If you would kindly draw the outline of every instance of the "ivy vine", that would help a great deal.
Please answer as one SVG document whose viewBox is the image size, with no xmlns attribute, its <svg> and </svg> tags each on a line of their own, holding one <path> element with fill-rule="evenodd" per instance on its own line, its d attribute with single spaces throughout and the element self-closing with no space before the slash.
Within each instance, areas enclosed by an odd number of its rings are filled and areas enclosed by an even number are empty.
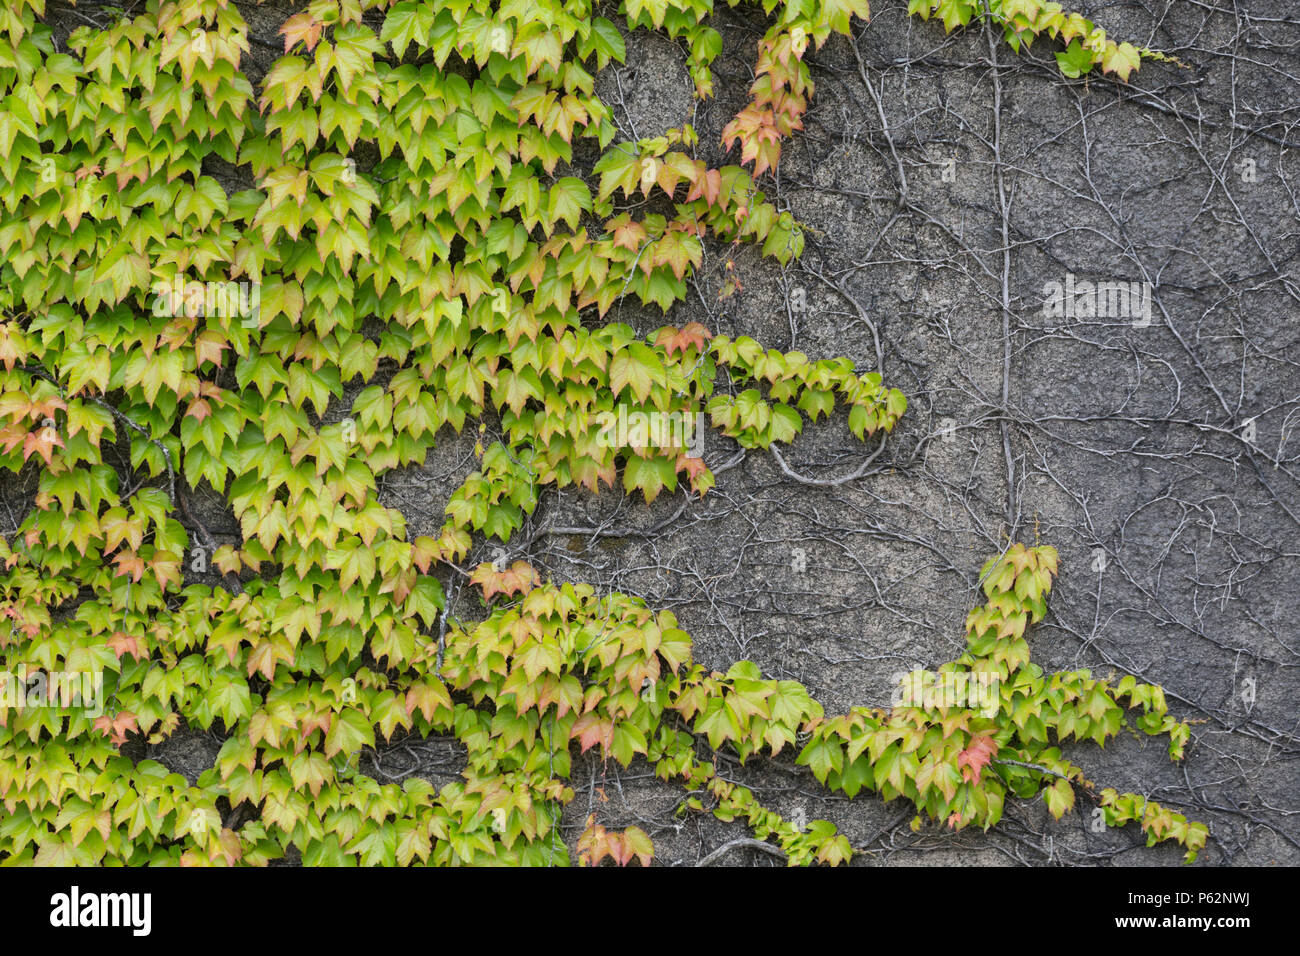
<svg viewBox="0 0 1300 956">
<path fill-rule="evenodd" d="M 783 264 L 802 252 L 802 229 L 756 186 L 800 124 L 814 85 L 805 55 L 868 14 L 866 0 L 769 0 L 749 103 L 723 133 L 741 163 L 714 169 L 692 156 L 694 129 L 620 143 L 594 74 L 626 55 L 621 31 L 584 0 L 314 0 L 282 25 L 283 51 L 255 89 L 240 67 L 251 48 L 247 21 L 229 0 L 150 1 L 102 30 L 80 27 L 57 52 L 44 0 L 16 0 L 0 14 L 0 467 L 37 481 L 32 508 L 0 543 L 0 667 L 10 679 L 0 711 L 0 858 L 15 864 L 268 863 L 295 848 L 307 864 L 567 864 L 571 854 L 557 834 L 574 744 L 626 764 L 639 755 L 687 791 L 682 808 L 748 822 L 758 840 L 775 839 L 791 863 L 846 861 L 853 850 L 828 821 L 796 827 L 717 774 L 711 753 L 727 747 L 741 760 L 791 751 L 829 789 L 909 800 L 919 816 L 955 827 L 996 825 L 1006 798 L 1041 795 L 1058 818 L 1084 793 L 1111 826 L 1138 823 L 1151 842 L 1177 840 L 1194 860 L 1207 828 L 1135 795 L 1097 789 L 1058 750 L 1068 737 L 1103 743 L 1134 721 L 1181 757 L 1189 728 L 1169 716 L 1159 687 L 1071 672 L 1047 674 L 1030 661 L 1025 629 L 1043 617 L 1057 559 L 1051 548 L 1011 546 L 983 569 L 985 603 L 967 619 L 967 654 L 926 677 L 903 704 L 829 718 L 798 682 L 764 680 L 753 663 L 705 674 L 674 617 L 631 596 L 541 581 L 529 565 L 463 567 L 476 535 L 510 539 L 548 486 L 707 493 L 715 476 L 681 441 L 607 440 L 600 423 L 619 413 L 709 418 L 744 448 L 770 448 L 842 406 L 857 438 L 888 434 L 906 409 L 905 396 L 846 358 L 815 359 L 689 324 L 643 336 L 606 316 L 626 296 L 667 311 L 684 298 L 705 239 L 752 243 Z M 909 12 L 952 28 L 986 17 L 1017 50 L 1041 35 L 1065 45 L 1057 58 L 1067 76 L 1099 69 L 1125 79 L 1156 52 L 1113 41 L 1087 19 L 1040 0 L 910 0 Z M 477 467 L 451 496 L 439 534 L 410 536 L 404 515 L 378 502 L 377 478 L 423 460 L 440 432 L 478 421 Z M 362 750 L 404 735 L 451 735 L 468 750 L 463 779 L 438 790 L 419 778 L 384 785 L 359 771 Z M 697 96 L 710 97 L 720 42 L 708 0 L 623 0 L 620 18 L 685 40 Z M 222 730 L 220 756 L 195 782 L 119 752 L 130 737 L 160 743 L 181 727 Z M 592 818 L 576 849 L 579 863 L 651 861 L 654 843 L 642 830 L 610 831 Z M 60 706 L 54 682 L 28 694 L 28 675 L 99 674 L 104 710 Z M 492 609 L 483 622 L 449 621 L 439 573 L 469 576 Z M 218 544 L 190 503 L 199 487 L 223 496 L 241 526 L 239 542 Z M 251 174 L 257 187 L 228 193 L 209 171 L 217 160 Z M 598 147 L 593 186 L 572 172 L 576 139 Z M 934 684 L 993 689 L 975 707 L 933 694 Z M 617 204 L 640 196 L 669 211 L 635 216 Z M 222 584 L 186 583 L 211 563 Z"/>
</svg>

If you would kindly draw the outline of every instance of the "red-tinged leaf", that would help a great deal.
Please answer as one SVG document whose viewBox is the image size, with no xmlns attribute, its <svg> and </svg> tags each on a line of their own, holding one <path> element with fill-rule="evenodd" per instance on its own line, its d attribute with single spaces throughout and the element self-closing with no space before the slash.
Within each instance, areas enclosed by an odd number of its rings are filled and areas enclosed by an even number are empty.
<svg viewBox="0 0 1300 956">
<path fill-rule="evenodd" d="M 128 652 L 134 659 L 139 660 L 144 656 L 140 646 L 140 638 L 117 631 L 106 642 L 107 646 L 114 652 L 116 657 L 120 660 Z"/>
<path fill-rule="evenodd" d="M 773 139 L 766 142 L 760 142 L 756 150 L 756 159 L 754 171 L 754 175 L 758 176 L 767 170 L 777 166 L 781 151 L 780 139 Z"/>
<path fill-rule="evenodd" d="M 228 828 L 223 828 L 217 841 L 209 847 L 209 858 L 215 861 L 218 856 L 224 859 L 227 866 L 232 866 L 242 858 L 243 848 L 238 835 Z"/>
<path fill-rule="evenodd" d="M 482 587 L 485 600 L 491 600 L 494 595 L 500 593 L 507 597 L 530 590 L 540 584 L 540 579 L 535 570 L 525 561 L 517 560 L 505 571 L 498 572 L 491 563 L 481 563 L 470 576 L 471 583 L 478 584 Z"/>
<path fill-rule="evenodd" d="M 669 230 L 653 245 L 649 261 L 652 266 L 669 265 L 677 279 L 683 278 L 689 266 L 698 267 L 702 259 L 702 246 L 698 239 L 681 230 Z"/>
<path fill-rule="evenodd" d="M 286 762 L 295 789 L 301 790 L 305 787 L 310 790 L 313 796 L 319 796 L 321 789 L 333 776 L 329 762 L 324 755 L 316 751 L 308 751 L 290 758 Z"/>
<path fill-rule="evenodd" d="M 99 730 L 109 735 L 111 743 L 115 746 L 119 746 L 125 742 L 127 731 L 137 731 L 137 718 L 135 714 L 129 711 L 122 711 L 115 718 L 105 714 L 95 719 L 94 726 Z"/>
<path fill-rule="evenodd" d="M 573 675 L 566 675 L 560 679 L 554 675 L 548 675 L 538 696 L 538 709 L 543 712 L 552 704 L 556 705 L 558 717 L 562 718 L 571 710 L 576 712 L 582 708 L 583 696 L 581 685 Z"/>
<path fill-rule="evenodd" d="M 221 363 L 222 352 L 229 346 L 221 332 L 213 329 L 209 329 L 198 336 L 194 344 L 196 367 L 200 367 L 206 362 L 210 362 L 219 367 Z"/>
<path fill-rule="evenodd" d="M 683 180 L 693 184 L 705 169 L 703 162 L 692 159 L 685 154 L 677 151 L 672 151 L 662 158 L 657 167 L 657 181 L 661 189 L 669 196 L 673 195 L 679 183 Z"/>
<path fill-rule="evenodd" d="M 325 738 L 323 750 L 327 757 L 331 757 L 340 752 L 350 754 L 359 750 L 364 746 L 375 746 L 375 740 L 372 726 L 367 718 L 356 708 L 348 708 L 325 718 L 329 725 Z M 308 729 L 305 723 L 302 728 Z"/>
<path fill-rule="evenodd" d="M 609 372 L 611 389 L 617 394 L 626 388 L 630 389 L 639 401 L 645 402 L 655 384 L 664 385 L 666 374 L 660 359 L 651 349 L 639 342 L 634 342 L 617 351 L 610 361 Z"/>
<path fill-rule="evenodd" d="M 215 550 L 213 557 L 213 564 L 224 574 L 238 574 L 242 565 L 238 551 L 229 545 L 222 545 Z"/>
<path fill-rule="evenodd" d="M 615 832 L 608 832 L 605 837 L 609 856 L 621 867 L 625 867 L 632 857 L 632 850 L 627 845 L 622 834 Z"/>
<path fill-rule="evenodd" d="M 680 454 L 676 463 L 676 471 L 686 473 L 692 490 L 701 496 L 714 486 L 715 482 L 713 474 L 708 468 L 703 459 L 691 457 L 685 454 Z"/>
<path fill-rule="evenodd" d="M 1049 810 L 1055 819 L 1060 820 L 1064 814 L 1073 809 L 1075 801 L 1075 794 L 1069 781 L 1065 779 L 1057 779 L 1054 783 L 1044 789 L 1043 794 Z M 1163 827 L 1168 824 L 1169 820 L 1156 817 L 1160 822 L 1156 829 L 1157 835 Z M 1150 828 L 1150 822 L 1144 822 L 1144 828 Z M 1148 815 L 1151 812 L 1148 806 Z M 1163 814 L 1168 814 L 1167 809 Z"/>
<path fill-rule="evenodd" d="M 625 213 L 607 222 L 605 227 L 612 232 L 615 247 L 628 249 L 635 252 L 639 250 L 649 236 L 644 226 Z"/>
<path fill-rule="evenodd" d="M 670 356 L 678 352 L 685 354 L 688 347 L 693 347 L 699 350 L 703 349 L 705 340 L 712 338 L 712 333 L 700 323 L 694 321 L 679 329 L 672 327 L 664 327 L 658 331 L 655 341 L 656 345 L 664 348 L 666 352 Z"/>
<path fill-rule="evenodd" d="M 609 854 L 607 832 L 604 827 L 594 823 L 594 814 L 589 814 L 584 830 L 577 843 L 578 858 L 580 866 L 597 866 L 604 857 Z"/>
<path fill-rule="evenodd" d="M 958 766 L 961 771 L 963 780 L 979 784 L 982 770 L 998 751 L 998 745 L 992 737 L 986 735 L 982 735 L 972 739 L 968 747 L 958 755 Z"/>
<path fill-rule="evenodd" d="M 465 528 L 449 528 L 443 530 L 438 540 L 439 547 L 446 556 L 462 561 L 468 553 L 471 545 L 470 534 Z"/>
<path fill-rule="evenodd" d="M 274 679 L 277 661 L 282 660 L 292 665 L 293 657 L 292 650 L 288 645 L 276 640 L 263 640 L 256 643 L 249 651 L 247 657 L 247 674 L 250 678 L 256 671 L 268 680 Z"/>
<path fill-rule="evenodd" d="M 67 406 L 61 399 L 52 396 L 44 400 L 31 403 L 29 414 L 34 419 L 52 418 L 56 411 L 67 411 Z"/>
<path fill-rule="evenodd" d="M 113 563 L 119 566 L 115 576 L 129 575 L 134 582 L 138 583 L 142 580 L 145 569 L 145 563 L 138 553 L 131 551 L 122 551 L 114 556 Z"/>
<path fill-rule="evenodd" d="M 23 461 L 28 460 L 33 453 L 38 453 L 44 460 L 47 466 L 52 463 L 52 451 L 54 447 L 64 447 L 64 443 L 54 428 L 42 427 L 26 435 L 23 444 Z"/>
<path fill-rule="evenodd" d="M 721 190 L 721 172 L 716 169 L 709 169 L 696 178 L 687 197 L 689 202 L 700 198 L 704 199 L 707 205 L 712 206 L 717 203 Z"/>
<path fill-rule="evenodd" d="M 643 868 L 649 866 L 654 855 L 654 846 L 649 836 L 640 828 L 633 826 L 624 831 L 622 841 L 627 861 L 635 857 Z"/>
<path fill-rule="evenodd" d="M 0 448 L 2 448 L 5 454 L 12 452 L 16 447 L 23 443 L 27 435 L 26 430 L 20 426 L 12 425 L 8 425 L 0 430 Z"/>
<path fill-rule="evenodd" d="M 295 754 L 303 749 L 313 733 L 318 730 L 327 734 L 330 730 L 332 719 L 330 712 L 325 711 L 304 717 L 299 723 L 299 737 L 295 749 Z M 330 756 L 330 752 L 327 746 L 326 753 Z"/>
<path fill-rule="evenodd" d="M 412 545 L 412 563 L 422 574 L 427 573 L 430 566 L 444 556 L 438 540 L 426 535 L 421 535 L 416 538 Z"/>
<path fill-rule="evenodd" d="M 1104 72 L 1116 72 L 1126 83 L 1132 71 L 1140 69 L 1141 53 L 1133 44 L 1126 42 L 1116 45 L 1112 42 L 1107 42 L 1107 48 L 1102 57 L 1102 65 Z"/>
<path fill-rule="evenodd" d="M 543 130 L 548 133 L 557 132 L 566 143 L 571 142 L 574 126 L 578 124 L 588 124 L 588 114 L 586 109 L 578 98 L 572 95 L 567 95 L 553 106 L 546 121 L 543 125 Z"/>
<path fill-rule="evenodd" d="M 599 742 L 603 752 L 607 752 L 612 748 L 615 728 L 613 722 L 602 719 L 600 715 L 593 712 L 584 715 L 576 721 L 569 736 L 580 741 L 581 751 L 584 753 Z"/>
<path fill-rule="evenodd" d="M 154 575 L 160 586 L 165 590 L 169 583 L 179 585 L 183 582 L 183 575 L 180 569 L 180 561 L 179 556 L 165 551 L 157 551 L 152 559 L 148 561 L 146 566 Z"/>
<path fill-rule="evenodd" d="M 406 712 L 409 716 L 418 708 L 426 720 L 432 722 L 438 707 L 451 708 L 451 700 L 445 686 L 436 678 L 431 678 L 427 681 L 412 684 L 406 694 Z"/>
<path fill-rule="evenodd" d="M 288 53 L 293 46 L 300 41 L 304 43 L 307 51 L 311 52 L 319 41 L 323 30 L 324 24 L 313 19 L 309 13 L 304 12 L 295 15 L 287 19 L 278 32 L 284 36 L 284 52 Z"/>
</svg>

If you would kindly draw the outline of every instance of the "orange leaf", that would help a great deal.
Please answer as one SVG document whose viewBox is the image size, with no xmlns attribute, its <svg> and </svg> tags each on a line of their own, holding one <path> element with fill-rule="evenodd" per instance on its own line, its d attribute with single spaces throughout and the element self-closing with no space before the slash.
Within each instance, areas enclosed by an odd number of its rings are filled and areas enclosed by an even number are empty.
<svg viewBox="0 0 1300 956">
<path fill-rule="evenodd" d="M 323 23 L 313 19 L 309 13 L 304 12 L 295 15 L 286 20 L 278 32 L 284 36 L 284 52 L 287 53 L 299 40 L 305 44 L 307 51 L 311 52 L 319 41 L 323 28 Z"/>
<path fill-rule="evenodd" d="M 204 362 L 211 362 L 217 366 L 221 366 L 221 354 L 229 345 L 217 330 L 207 330 L 199 335 L 194 345 L 196 368 L 202 366 Z"/>
<path fill-rule="evenodd" d="M 98 729 L 109 734 L 111 742 L 114 746 L 119 746 L 125 742 L 127 730 L 133 731 L 137 730 L 136 715 L 129 711 L 121 711 L 116 718 L 112 718 L 105 714 L 95 719 L 94 726 Z"/>
<path fill-rule="evenodd" d="M 622 867 L 626 866 L 632 857 L 632 849 L 625 844 L 622 834 L 616 833 L 609 833 L 606 838 L 609 855 Z"/>
<path fill-rule="evenodd" d="M 615 247 L 637 251 L 648 237 L 648 233 L 642 224 L 631 219 L 630 215 L 624 214 L 607 222 L 606 226 L 613 234 Z"/>
<path fill-rule="evenodd" d="M 37 419 L 52 418 L 56 410 L 62 410 L 66 411 L 67 407 L 65 403 L 60 399 L 56 397 L 49 397 L 43 401 L 30 404 L 29 414 L 32 418 Z"/>
<path fill-rule="evenodd" d="M 680 454 L 675 465 L 678 472 L 685 472 L 692 483 L 702 474 L 708 471 L 707 466 L 703 459 L 688 456 L 685 454 Z"/>
<path fill-rule="evenodd" d="M 485 600 L 489 600 L 498 593 L 508 596 L 528 591 L 540 584 L 540 579 L 535 570 L 526 561 L 516 560 L 506 571 L 498 572 L 491 563 L 486 562 L 479 565 L 471 575 L 470 582 L 478 584 L 482 587 Z"/>
<path fill-rule="evenodd" d="M 33 453 L 39 453 L 44 460 L 47 466 L 52 464 L 52 451 L 54 447 L 64 447 L 64 443 L 53 428 L 43 427 L 36 431 L 28 433 L 23 441 L 24 449 L 23 458 L 26 462 Z"/>
<path fill-rule="evenodd" d="M 629 860 L 635 856 L 643 868 L 649 866 L 654 854 L 654 846 L 649 836 L 639 828 L 634 826 L 626 829 L 623 834 L 623 844 Z"/>
<path fill-rule="evenodd" d="M 147 566 L 153 573 L 160 586 L 165 589 L 169 581 L 178 585 L 182 583 L 183 578 L 178 557 L 170 552 L 164 551 L 157 551 L 152 559 L 148 562 Z"/>
<path fill-rule="evenodd" d="M 690 191 L 687 196 L 687 202 L 703 198 L 708 206 L 712 206 L 716 204 L 721 191 L 721 175 L 719 170 L 711 169 L 704 172 L 694 180 Z"/>
<path fill-rule="evenodd" d="M 585 752 L 597 743 L 602 744 L 602 750 L 607 751 L 613 746 L 614 726 L 612 721 L 603 721 L 597 713 L 588 713 L 579 718 L 575 723 L 570 734 L 571 738 L 579 738 L 581 745 L 581 752 Z"/>
<path fill-rule="evenodd" d="M 992 737 L 986 735 L 982 735 L 972 739 L 968 747 L 959 753 L 957 761 L 964 781 L 979 784 L 982 770 L 998 750 L 998 745 Z"/>
<path fill-rule="evenodd" d="M 14 425 L 7 425 L 0 430 L 0 446 L 6 454 L 10 452 L 25 440 L 27 433 L 22 427 Z"/>
<path fill-rule="evenodd" d="M 142 580 L 145 568 L 144 560 L 135 551 L 123 551 L 114 556 L 113 562 L 119 566 L 116 576 L 120 576 L 129 574 L 134 582 L 138 583 Z"/>
<path fill-rule="evenodd" d="M 608 853 L 605 835 L 605 828 L 594 823 L 594 814 L 589 814 L 584 831 L 580 837 L 577 845 L 579 864 L 583 866 L 591 866 L 598 865 L 601 859 Z"/>
<path fill-rule="evenodd" d="M 667 354 L 671 356 L 676 352 L 685 353 L 688 347 L 693 347 L 702 351 L 706 339 L 712 339 L 712 333 L 700 323 L 692 321 L 682 328 L 666 327 L 660 329 L 656 337 L 655 345 L 664 347 Z"/>
<path fill-rule="evenodd" d="M 111 636 L 106 643 L 109 648 L 114 652 L 119 661 L 128 652 L 134 659 L 139 660 L 144 656 L 139 643 L 140 639 L 133 635 L 128 635 L 119 631 Z"/>
</svg>

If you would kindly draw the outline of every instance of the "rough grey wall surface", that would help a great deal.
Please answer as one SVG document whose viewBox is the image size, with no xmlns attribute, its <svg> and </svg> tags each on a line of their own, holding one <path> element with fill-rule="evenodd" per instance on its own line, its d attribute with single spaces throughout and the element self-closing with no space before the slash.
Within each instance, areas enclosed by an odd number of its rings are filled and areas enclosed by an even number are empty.
<svg viewBox="0 0 1300 956">
<path fill-rule="evenodd" d="M 688 299 L 665 318 L 625 302 L 610 314 L 643 330 L 690 321 L 818 358 L 844 354 L 908 394 L 910 411 L 881 447 L 856 442 L 841 411 L 777 454 L 747 453 L 711 434 L 705 456 L 719 471 L 717 488 L 702 501 L 667 495 L 655 502 L 548 489 L 530 524 L 506 549 L 552 576 L 630 592 L 676 612 L 709 667 L 752 658 L 768 675 L 804 681 L 832 714 L 855 704 L 887 704 L 896 672 L 957 657 L 982 562 L 1012 540 L 1055 545 L 1063 562 L 1047 619 L 1029 634 L 1035 660 L 1045 668 L 1131 673 L 1165 687 L 1173 713 L 1197 720 L 1185 762 L 1171 765 L 1160 740 L 1125 736 L 1105 747 L 1066 746 L 1066 753 L 1100 784 L 1140 792 L 1211 825 L 1202 865 L 1300 863 L 1297 720 L 1300 637 L 1300 288 L 1295 267 L 1300 234 L 1300 12 L 1289 1 L 1077 3 L 1112 35 L 1176 54 L 1187 68 L 1148 62 L 1127 86 L 1099 76 L 1064 80 L 1045 41 L 1021 57 L 978 26 L 946 36 L 941 25 L 907 17 L 903 0 L 880 1 L 871 22 L 809 54 L 817 87 L 805 126 L 762 187 L 809 228 L 805 256 L 784 270 L 752 249 L 710 244 Z M 1056 824 L 1039 801 L 1013 802 L 993 832 L 910 831 L 910 808 L 869 796 L 832 798 L 790 758 L 739 765 L 724 759 L 719 768 L 778 810 L 835 821 L 860 851 L 854 864 L 1176 865 L 1177 847 L 1146 848 L 1137 827 L 1095 834 L 1077 811 Z M 719 147 L 721 127 L 743 106 L 765 20 L 755 9 L 721 10 L 715 100 L 694 102 L 680 46 L 662 35 L 630 34 L 627 64 L 603 72 L 599 87 L 628 139 L 693 122 L 709 163 L 736 162 Z M 572 847 L 590 809 L 609 827 L 640 825 L 654 838 L 660 864 L 692 865 L 746 832 L 703 815 L 674 816 L 683 791 L 656 781 L 648 765 L 577 760 L 564 836 Z M 450 435 L 422 467 L 385 476 L 382 492 L 420 534 L 439 525 L 443 503 L 471 466 L 471 441 Z M 1044 312 L 1051 285 L 1132 281 L 1150 291 L 1128 314 L 1056 316 Z M 418 773 L 440 784 L 454 777 L 463 758 L 453 741 L 411 742 L 373 755 L 367 768 L 385 780 Z M 151 754 L 192 776 L 210 763 L 219 742 L 206 736 L 178 736 Z M 265 42 L 293 8 L 240 5 Z M 774 857 L 740 846 L 714 859 L 721 864 L 781 865 Z M 269 42 L 254 46 L 254 82 L 275 55 Z M 729 261 L 744 290 L 720 299 Z M 481 615 L 471 595 L 457 594 L 455 613 Z M 492 558 L 492 545 L 481 542 L 472 560 Z"/>
<path fill-rule="evenodd" d="M 1035 659 L 1046 668 L 1126 672 L 1165 686 L 1173 710 L 1198 721 L 1185 763 L 1172 765 L 1156 739 L 1065 748 L 1093 779 L 1146 794 L 1211 824 L 1206 864 L 1298 863 L 1296 735 L 1300 388 L 1297 272 L 1300 12 L 1285 2 L 1081 5 L 1110 34 L 1177 54 L 1188 68 L 1148 63 L 1128 87 L 1102 78 L 1063 80 L 1047 43 L 1020 57 L 978 27 L 951 35 L 906 15 L 904 3 L 878 3 L 852 42 L 837 37 L 813 56 L 816 90 L 804 132 L 786 151 L 768 192 L 811 228 L 805 256 L 785 272 L 745 250 L 712 249 L 693 296 L 674 317 L 818 357 L 845 354 L 908 393 L 911 409 L 861 477 L 853 479 L 870 453 L 848 435 L 843 419 L 810 429 L 780 456 L 750 453 L 701 504 L 672 501 L 602 511 L 599 535 L 535 542 L 530 551 L 553 571 L 611 585 L 674 607 L 710 665 L 748 656 L 771 674 L 805 681 L 832 713 L 856 703 L 886 704 L 893 673 L 957 656 L 981 561 L 1011 539 L 1055 545 L 1063 560 L 1048 619 L 1030 636 Z M 989 835 L 908 830 L 908 809 L 869 798 L 827 801 L 807 774 L 772 766 L 735 772 L 781 809 L 834 820 L 863 851 L 858 863 L 1174 864 L 1174 848 L 1145 849 L 1135 828 L 1094 834 L 1078 812 L 1055 824 L 1039 804 L 1017 805 Z M 720 163 L 716 132 L 743 103 L 759 24 L 746 14 L 723 13 L 727 58 L 719 67 L 718 98 L 693 113 L 679 51 L 664 38 L 633 38 L 625 76 L 605 87 L 630 135 L 650 136 L 689 117 L 701 134 L 703 156 Z M 1073 274 L 1076 283 L 1137 282 L 1150 296 L 1124 314 L 1055 316 L 1043 305 Z M 691 820 L 675 833 L 652 830 L 662 855 L 688 863 L 735 834 Z M 629 822 L 659 821 L 673 799 L 642 778 L 613 791 Z M 718 301 L 727 257 L 733 258 L 744 292 Z M 549 505 L 575 524 L 584 502 Z M 731 460 L 720 441 L 711 460 Z"/>
</svg>

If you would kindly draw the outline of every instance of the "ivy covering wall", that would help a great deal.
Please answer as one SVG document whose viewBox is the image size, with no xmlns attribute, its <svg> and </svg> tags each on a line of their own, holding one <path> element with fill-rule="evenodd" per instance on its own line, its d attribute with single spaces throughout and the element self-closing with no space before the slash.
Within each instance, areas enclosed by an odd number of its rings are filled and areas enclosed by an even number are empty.
<svg viewBox="0 0 1300 956">
<path fill-rule="evenodd" d="M 800 125 L 815 85 L 803 55 L 869 14 L 865 0 L 768 1 L 749 102 L 723 133 L 739 164 L 713 169 L 691 155 L 697 134 L 688 126 L 639 142 L 620 141 L 593 76 L 625 55 L 623 29 L 659 29 L 685 42 L 697 96 L 710 97 L 721 43 L 708 2 L 628 0 L 602 18 L 586 2 L 314 2 L 282 24 L 283 53 L 255 89 L 241 70 L 250 30 L 237 5 L 221 0 L 151 3 L 103 30 L 81 27 L 56 51 L 43 0 L 25 0 L 0 11 L 0 466 L 38 475 L 39 490 L 15 533 L 0 541 L 0 663 L 10 675 L 100 674 L 102 712 L 23 693 L 0 708 L 0 856 L 13 863 L 267 863 L 295 850 L 305 864 L 433 864 L 650 862 L 654 845 L 641 829 L 609 830 L 594 818 L 574 848 L 557 836 L 574 747 L 626 765 L 638 758 L 683 787 L 683 809 L 742 820 L 796 863 L 846 861 L 853 850 L 826 820 L 796 827 L 717 774 L 711 753 L 724 748 L 741 759 L 791 753 L 830 789 L 909 801 L 919 815 L 956 827 L 996 825 L 1006 799 L 1041 796 L 1058 819 L 1082 796 L 1111 826 L 1140 825 L 1150 843 L 1175 839 L 1193 860 L 1207 829 L 1134 794 L 1096 788 L 1058 749 L 1069 738 L 1106 742 L 1131 722 L 1181 756 L 1188 734 L 1154 685 L 1043 671 L 1030 661 L 1029 626 L 1043 618 L 1057 563 L 1051 547 L 1011 544 L 982 569 L 985 604 L 969 614 L 966 652 L 938 675 L 996 689 L 977 707 L 917 696 L 888 711 L 861 707 L 831 718 L 797 681 L 766 680 L 750 662 L 706 673 L 674 617 L 628 595 L 540 579 L 528 564 L 463 566 L 475 540 L 511 538 L 547 488 L 706 495 L 716 478 L 680 443 L 602 439 L 601 422 L 619 411 L 689 418 L 702 411 L 719 431 L 750 450 L 788 442 L 810 422 L 843 413 L 858 439 L 883 440 L 908 407 L 904 395 L 849 359 L 779 351 L 691 323 L 643 337 L 608 313 L 625 299 L 671 311 L 708 242 L 753 244 L 781 264 L 803 251 L 802 228 L 758 187 Z M 1043 36 L 1068 76 L 1098 69 L 1125 78 L 1151 55 L 1050 2 L 910 2 L 909 11 L 953 29 L 987 16 L 1015 49 Z M 476 468 L 451 495 L 440 534 L 411 536 L 402 512 L 379 504 L 377 478 L 423 460 L 440 433 L 477 430 Z M 437 790 L 419 778 L 383 784 L 360 772 L 361 751 L 403 735 L 455 737 L 469 754 L 462 780 Z M 225 745 L 197 783 L 119 751 L 130 738 L 158 743 L 181 727 L 221 730 Z M 200 486 L 223 496 L 243 532 L 240 545 L 217 545 L 190 500 Z M 489 610 L 479 622 L 448 619 L 441 582 L 453 574 L 479 585 Z M 257 187 L 228 194 L 208 170 L 210 159 L 248 170 Z M 600 156 L 588 174 L 573 164 L 583 140 Z M 186 580 L 211 565 L 223 576 L 218 586 Z"/>
</svg>

